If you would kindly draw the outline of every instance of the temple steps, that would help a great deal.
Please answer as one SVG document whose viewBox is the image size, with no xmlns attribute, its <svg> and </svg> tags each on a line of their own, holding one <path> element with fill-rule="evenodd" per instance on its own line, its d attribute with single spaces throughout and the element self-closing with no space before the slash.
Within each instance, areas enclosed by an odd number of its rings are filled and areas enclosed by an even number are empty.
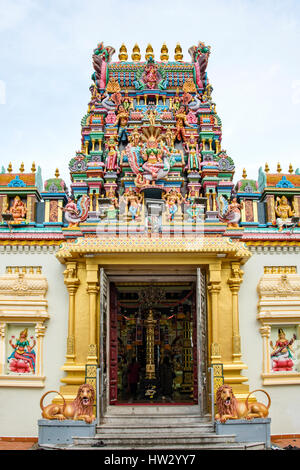
<svg viewBox="0 0 300 470">
<path fill-rule="evenodd" d="M 211 420 L 207 417 L 200 418 L 199 413 L 194 407 L 187 408 L 179 407 L 133 407 L 129 406 L 111 410 L 104 418 L 102 423 L 96 427 L 96 434 L 93 438 L 73 437 L 74 449 L 91 450 L 126 450 L 133 449 L 148 450 L 155 449 L 159 450 L 178 449 L 208 449 L 218 450 L 233 449 L 239 450 L 246 449 L 265 449 L 265 443 L 237 443 L 234 435 L 217 435 L 214 430 L 214 426 Z"/>
</svg>

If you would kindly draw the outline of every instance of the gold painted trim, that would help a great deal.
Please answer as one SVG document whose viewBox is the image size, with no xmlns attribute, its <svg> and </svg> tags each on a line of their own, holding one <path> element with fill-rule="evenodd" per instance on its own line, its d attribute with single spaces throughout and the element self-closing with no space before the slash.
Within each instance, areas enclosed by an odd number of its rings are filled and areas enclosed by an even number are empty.
<svg viewBox="0 0 300 470">
<path fill-rule="evenodd" d="M 234 241 L 228 237 L 223 237 L 217 238 L 213 237 L 185 238 L 161 238 L 157 239 L 151 238 L 128 237 L 124 238 L 98 238 L 78 238 L 75 243 L 67 241 L 62 243 L 61 247 L 56 254 L 57 258 L 62 262 L 75 256 L 90 253 L 100 254 L 103 253 L 200 253 L 204 254 L 211 253 L 227 253 L 232 255 L 245 261 L 252 255 L 244 243 L 238 241 Z"/>
</svg>

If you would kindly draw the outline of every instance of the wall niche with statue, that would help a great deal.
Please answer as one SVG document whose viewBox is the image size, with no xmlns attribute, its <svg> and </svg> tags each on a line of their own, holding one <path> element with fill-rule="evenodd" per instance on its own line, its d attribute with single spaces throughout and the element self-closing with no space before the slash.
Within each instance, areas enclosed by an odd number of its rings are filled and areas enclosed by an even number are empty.
<svg viewBox="0 0 300 470">
<path fill-rule="evenodd" d="M 300 384 L 300 277 L 295 266 L 265 266 L 264 273 L 259 282 L 258 287 L 258 293 L 259 297 L 257 318 L 261 324 L 260 331 L 262 338 L 263 348 L 262 375 L 263 385 Z"/>
<path fill-rule="evenodd" d="M 46 295 L 48 287 L 47 279 L 42 275 L 40 266 L 8 266 L 4 275 L 0 276 L 0 386 L 10 387 L 43 387 L 45 379 L 43 371 L 43 341 L 46 329 L 46 322 L 49 318 Z"/>
</svg>

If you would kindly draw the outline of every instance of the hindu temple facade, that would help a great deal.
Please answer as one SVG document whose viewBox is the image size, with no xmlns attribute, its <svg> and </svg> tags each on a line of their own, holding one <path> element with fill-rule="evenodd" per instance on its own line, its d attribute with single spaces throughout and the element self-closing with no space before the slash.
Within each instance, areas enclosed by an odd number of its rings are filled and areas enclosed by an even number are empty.
<svg viewBox="0 0 300 470">
<path fill-rule="evenodd" d="M 299 254 L 300 182 L 299 169 L 277 167 L 273 173 L 267 165 L 258 169 L 258 180 L 247 179 L 246 169 L 239 169 L 243 179 L 234 181 L 236 162 L 227 154 L 222 141 L 222 123 L 213 100 L 213 89 L 206 74 L 211 48 L 202 42 L 189 48 L 190 62 L 183 61 L 182 48 L 177 43 L 172 60 L 164 43 L 157 58 L 150 44 L 142 57 L 139 46 L 135 44 L 130 57 L 125 44 L 121 46 L 116 61 L 114 48 L 99 43 L 92 55 L 91 98 L 82 121 L 80 148 L 69 161 L 71 183 L 68 188 L 55 168 L 53 178 L 42 182 L 42 170 L 33 163 L 29 172 L 22 163 L 18 171 L 11 165 L 0 173 L 0 242 L 1 260 L 0 285 L 0 394 L 5 397 L 6 406 L 0 410 L 1 436 L 36 436 L 40 397 L 47 390 L 57 390 L 68 400 L 74 399 L 79 385 L 88 382 L 95 387 L 99 422 L 113 409 L 114 413 L 132 399 L 122 378 L 133 357 L 140 363 L 140 382 L 134 403 L 146 405 L 150 403 L 194 409 L 203 417 L 210 414 L 210 374 L 213 370 L 215 389 L 222 383 L 230 384 L 238 398 L 243 399 L 252 390 L 265 388 L 272 398 L 272 434 L 297 433 L 300 416 L 296 406 L 300 383 L 299 353 L 300 297 Z M 159 367 L 167 356 L 174 366 L 173 399 L 166 402 L 160 388 Z"/>
</svg>

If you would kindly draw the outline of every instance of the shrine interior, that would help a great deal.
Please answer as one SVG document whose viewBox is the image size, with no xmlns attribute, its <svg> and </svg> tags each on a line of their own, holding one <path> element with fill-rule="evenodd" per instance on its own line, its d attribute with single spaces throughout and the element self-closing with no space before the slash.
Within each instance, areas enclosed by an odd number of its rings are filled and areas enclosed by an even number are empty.
<svg viewBox="0 0 300 470">
<path fill-rule="evenodd" d="M 136 403 L 185 404 L 194 404 L 194 380 L 197 380 L 197 372 L 194 368 L 193 349 L 196 338 L 193 328 L 195 324 L 195 282 L 185 280 L 181 282 L 137 283 L 120 282 L 116 284 L 118 305 L 118 404 Z M 169 358 L 172 371 L 172 383 L 173 393 L 165 397 L 162 385 L 162 367 L 165 357 Z M 128 368 L 134 357 L 137 361 L 139 370 L 136 393 L 132 394 L 128 381 Z M 153 317 L 153 327 L 152 334 L 147 322 L 151 313 Z M 154 363 L 151 370 L 150 363 Z"/>
</svg>

